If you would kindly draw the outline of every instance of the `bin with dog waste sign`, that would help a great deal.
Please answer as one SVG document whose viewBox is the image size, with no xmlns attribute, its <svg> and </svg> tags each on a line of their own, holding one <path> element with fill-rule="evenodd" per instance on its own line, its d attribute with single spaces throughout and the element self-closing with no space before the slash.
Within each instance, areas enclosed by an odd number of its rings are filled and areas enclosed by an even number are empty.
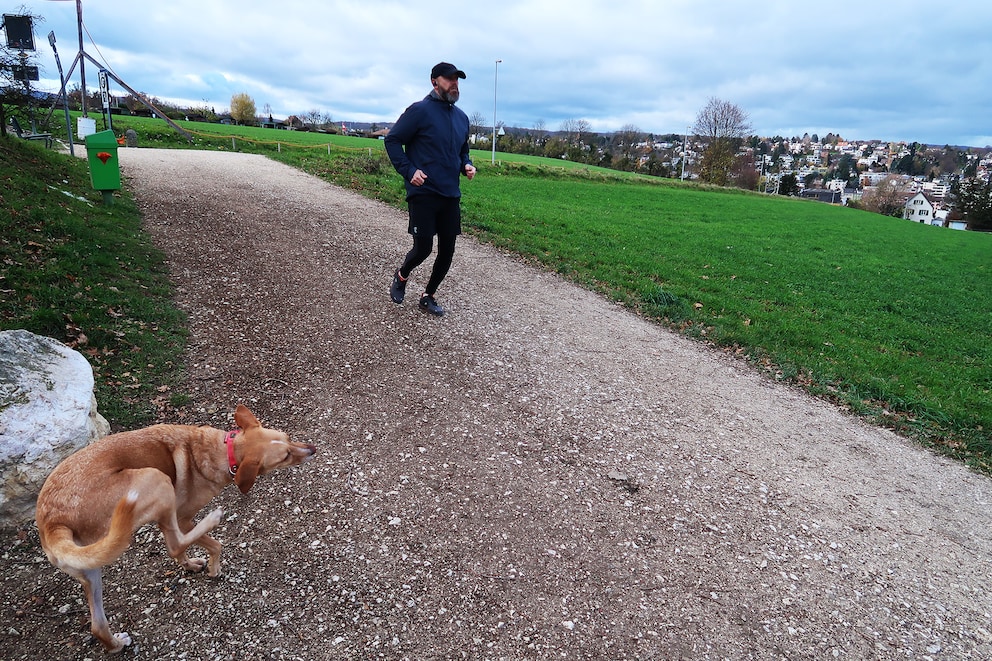
<svg viewBox="0 0 992 661">
<path fill-rule="evenodd" d="M 87 135 L 85 140 L 92 184 L 95 189 L 103 192 L 104 204 L 113 204 L 113 191 L 121 189 L 121 177 L 118 156 L 118 149 L 119 145 L 113 131 L 107 130 Z"/>
</svg>

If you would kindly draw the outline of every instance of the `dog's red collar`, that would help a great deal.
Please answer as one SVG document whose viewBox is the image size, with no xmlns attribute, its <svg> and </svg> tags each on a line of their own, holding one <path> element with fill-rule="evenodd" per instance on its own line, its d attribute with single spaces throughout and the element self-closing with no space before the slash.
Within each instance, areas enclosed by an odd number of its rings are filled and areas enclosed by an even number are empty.
<svg viewBox="0 0 992 661">
<path fill-rule="evenodd" d="M 233 479 L 238 469 L 234 452 L 234 446 L 233 441 L 235 436 L 239 430 L 232 430 L 227 433 L 225 437 L 225 443 L 227 450 L 229 465 L 229 471 Z"/>
</svg>

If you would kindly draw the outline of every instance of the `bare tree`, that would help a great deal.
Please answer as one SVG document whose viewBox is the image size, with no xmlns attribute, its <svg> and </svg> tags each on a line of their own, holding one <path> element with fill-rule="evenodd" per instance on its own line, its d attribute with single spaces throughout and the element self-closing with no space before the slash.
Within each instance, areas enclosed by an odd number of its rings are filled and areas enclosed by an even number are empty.
<svg viewBox="0 0 992 661">
<path fill-rule="evenodd" d="M 577 142 L 581 143 L 583 134 L 591 134 L 591 125 L 588 121 L 583 119 L 580 119 L 575 122 L 576 140 Z"/>
<path fill-rule="evenodd" d="M 618 146 L 625 146 L 636 145 L 642 141 L 644 135 L 640 128 L 632 124 L 625 124 L 620 130 L 613 134 L 613 143 Z"/>
<path fill-rule="evenodd" d="M 305 126 L 309 128 L 316 129 L 322 125 L 323 118 L 323 114 L 321 110 L 317 108 L 314 108 L 299 115 L 300 119 L 304 122 Z"/>
<path fill-rule="evenodd" d="M 706 145 L 700 164 L 700 178 L 707 182 L 719 185 L 727 185 L 730 179 L 730 172 L 734 162 L 734 157 L 740 146 L 751 130 L 751 126 L 747 114 L 735 104 L 711 97 L 705 106 L 700 110 L 692 130 Z"/>
<path fill-rule="evenodd" d="M 483 133 L 483 129 L 487 126 L 487 118 L 483 113 L 476 111 L 471 114 L 469 118 L 470 124 L 470 130 L 473 135 L 480 135 Z"/>
<path fill-rule="evenodd" d="M 574 135 L 574 143 L 578 144 L 582 142 L 582 133 L 590 133 L 591 125 L 587 120 L 579 119 L 567 119 L 562 122 L 560 129 L 562 133 L 566 134 L 567 139 L 571 142 Z"/>
<path fill-rule="evenodd" d="M 645 136 L 638 127 L 632 124 L 626 124 L 618 131 L 613 134 L 610 140 L 610 148 L 612 153 L 611 166 L 618 170 L 633 171 L 639 166 L 639 146 Z"/>
<path fill-rule="evenodd" d="M 897 217 L 901 216 L 907 195 L 904 189 L 902 178 L 894 175 L 890 175 L 881 181 L 877 186 L 866 188 L 862 197 L 861 204 L 865 210 L 884 215 Z"/>
<path fill-rule="evenodd" d="M 644 141 L 644 134 L 639 127 L 632 124 L 626 124 L 618 131 L 613 135 L 612 140 L 613 145 L 625 153 L 630 154 L 634 152 L 639 144 Z"/>
<path fill-rule="evenodd" d="M 704 108 L 700 110 L 693 127 L 693 132 L 705 140 L 732 139 L 741 139 L 746 138 L 751 130 L 751 126 L 747 114 L 739 107 L 732 103 L 714 98 L 710 98 Z"/>
</svg>

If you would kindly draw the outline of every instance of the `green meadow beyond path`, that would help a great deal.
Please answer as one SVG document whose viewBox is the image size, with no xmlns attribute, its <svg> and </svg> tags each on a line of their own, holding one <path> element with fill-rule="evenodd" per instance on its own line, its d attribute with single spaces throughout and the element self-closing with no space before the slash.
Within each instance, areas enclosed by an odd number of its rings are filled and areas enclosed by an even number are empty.
<svg viewBox="0 0 992 661">
<path fill-rule="evenodd" d="M 230 488 L 214 502 L 226 510 L 215 536 L 225 545 L 222 578 L 181 574 L 165 553 L 158 531 L 140 531 L 131 550 L 105 573 L 107 612 L 135 640 L 125 659 L 992 659 L 992 481 L 763 375 L 742 362 L 658 327 L 593 293 L 464 236 L 438 299 L 449 313 L 439 320 L 420 313 L 415 306 L 432 262 L 415 271 L 403 306 L 391 303 L 387 289 L 391 274 L 409 244 L 404 213 L 255 155 L 179 150 L 120 149 L 121 165 L 156 244 L 166 253 L 179 304 L 190 321 L 188 368 L 195 403 L 181 422 L 226 427 L 237 402 L 247 403 L 263 422 L 320 447 L 312 463 L 263 477 L 247 497 Z M 89 641 L 79 586 L 41 562 L 18 568 L 20 595 L 43 594 L 51 617 L 23 623 L 10 658 L 83 658 L 101 654 Z"/>
</svg>

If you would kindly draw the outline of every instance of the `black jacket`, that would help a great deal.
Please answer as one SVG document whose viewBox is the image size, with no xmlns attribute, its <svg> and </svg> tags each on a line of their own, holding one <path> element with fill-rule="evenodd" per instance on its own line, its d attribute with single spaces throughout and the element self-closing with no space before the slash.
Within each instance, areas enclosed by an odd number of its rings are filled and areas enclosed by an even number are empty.
<svg viewBox="0 0 992 661">
<path fill-rule="evenodd" d="M 409 106 L 399 118 L 385 138 L 385 149 L 394 167 L 404 178 L 407 192 L 407 199 L 420 194 L 434 194 L 452 198 L 460 198 L 459 175 L 463 173 L 465 166 L 470 164 L 468 139 L 469 133 L 469 121 L 467 115 L 454 105 L 441 99 L 432 91 L 426 98 Z M 428 175 L 425 183 L 418 187 L 411 184 L 410 179 L 418 168 Z"/>
</svg>

